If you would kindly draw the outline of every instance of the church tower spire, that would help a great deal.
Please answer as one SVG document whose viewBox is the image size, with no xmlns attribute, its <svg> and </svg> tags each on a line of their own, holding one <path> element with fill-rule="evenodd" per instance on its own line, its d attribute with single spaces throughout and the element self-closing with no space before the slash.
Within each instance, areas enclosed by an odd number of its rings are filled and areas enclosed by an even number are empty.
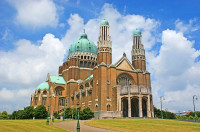
<svg viewBox="0 0 200 132">
<path fill-rule="evenodd" d="M 103 62 L 107 65 L 111 64 L 112 62 L 112 43 L 110 39 L 110 36 L 109 25 L 108 21 L 104 19 L 104 20 L 101 21 L 100 25 L 100 29 L 99 36 L 97 44 L 97 64 L 99 64 Z"/>
<path fill-rule="evenodd" d="M 133 36 L 133 40 L 132 53 L 132 64 L 135 69 L 139 69 L 145 71 L 146 69 L 145 53 L 144 47 L 142 43 L 142 36 L 140 30 L 136 29 L 134 32 Z"/>
</svg>

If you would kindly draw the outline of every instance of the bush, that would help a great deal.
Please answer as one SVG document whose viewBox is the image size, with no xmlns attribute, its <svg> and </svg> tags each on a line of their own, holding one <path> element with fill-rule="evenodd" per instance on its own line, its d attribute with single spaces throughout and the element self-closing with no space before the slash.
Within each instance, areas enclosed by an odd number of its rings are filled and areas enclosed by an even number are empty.
<svg viewBox="0 0 200 132">
<path fill-rule="evenodd" d="M 166 119 L 176 119 L 176 117 L 174 113 L 167 111 L 162 110 L 163 113 L 163 118 Z M 156 108 L 157 107 L 154 107 L 154 111 L 155 117 L 162 118 L 161 111 L 161 110 Z"/>
<path fill-rule="evenodd" d="M 80 112 L 80 119 L 82 120 L 86 120 L 90 119 L 94 117 L 94 114 L 88 106 L 87 108 L 83 109 L 84 110 Z"/>
</svg>

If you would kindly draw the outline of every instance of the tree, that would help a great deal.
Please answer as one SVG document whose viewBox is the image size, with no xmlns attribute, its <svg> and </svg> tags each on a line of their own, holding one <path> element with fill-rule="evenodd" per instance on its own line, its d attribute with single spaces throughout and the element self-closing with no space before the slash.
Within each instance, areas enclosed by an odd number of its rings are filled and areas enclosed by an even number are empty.
<svg viewBox="0 0 200 132">
<path fill-rule="evenodd" d="M 53 114 L 54 118 L 59 119 L 60 117 L 61 116 L 57 113 L 59 112 L 53 112 Z"/>
<path fill-rule="evenodd" d="M 0 111 L 0 120 L 3 119 L 2 114 Z"/>
<path fill-rule="evenodd" d="M 46 111 L 46 107 L 44 105 L 40 105 L 36 107 L 35 110 L 34 115 L 36 119 L 43 119 L 47 117 L 48 116 L 48 112 Z"/>
<path fill-rule="evenodd" d="M 4 119 L 9 119 L 9 117 L 7 111 L 3 111 L 1 115 L 2 117 L 2 119 L 6 120 Z"/>
<path fill-rule="evenodd" d="M 65 111 L 65 118 L 72 118 L 72 113 L 73 115 L 72 110 L 71 108 L 70 108 L 66 108 Z M 64 115 L 63 113 L 62 115 Z"/>
<path fill-rule="evenodd" d="M 27 106 L 29 107 L 25 107 L 24 110 L 24 119 L 32 119 L 34 115 L 34 107 L 32 106 Z"/>
<path fill-rule="evenodd" d="M 11 119 L 13 119 L 17 118 L 17 111 L 13 111 L 12 116 L 11 114 Z"/>
<path fill-rule="evenodd" d="M 18 110 L 17 113 L 17 117 L 15 118 L 20 119 L 24 119 L 24 110 Z"/>
</svg>

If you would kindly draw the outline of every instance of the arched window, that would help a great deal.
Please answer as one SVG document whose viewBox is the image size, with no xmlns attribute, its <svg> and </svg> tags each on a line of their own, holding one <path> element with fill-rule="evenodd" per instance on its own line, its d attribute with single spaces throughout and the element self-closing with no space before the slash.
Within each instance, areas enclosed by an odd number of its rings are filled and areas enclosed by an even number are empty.
<svg viewBox="0 0 200 132">
<path fill-rule="evenodd" d="M 38 94 L 40 94 L 40 90 L 38 90 Z"/>
<path fill-rule="evenodd" d="M 121 76 L 116 80 L 117 84 L 118 85 L 122 86 L 126 86 L 131 85 L 131 81 L 130 77 L 127 76 L 127 75 L 123 75 Z"/>
<path fill-rule="evenodd" d="M 83 89 L 83 85 L 82 86 L 81 84 L 80 89 Z"/>
<path fill-rule="evenodd" d="M 107 111 L 110 111 L 110 104 L 108 104 L 107 107 Z"/>
<path fill-rule="evenodd" d="M 43 95 L 46 95 L 47 93 L 46 89 L 44 92 L 43 90 Z"/>
<path fill-rule="evenodd" d="M 56 87 L 55 89 L 57 97 L 58 96 L 62 96 L 62 94 L 63 88 L 61 87 Z"/>
<path fill-rule="evenodd" d="M 85 87 L 89 87 L 89 83 L 87 82 L 85 85 Z"/>
</svg>

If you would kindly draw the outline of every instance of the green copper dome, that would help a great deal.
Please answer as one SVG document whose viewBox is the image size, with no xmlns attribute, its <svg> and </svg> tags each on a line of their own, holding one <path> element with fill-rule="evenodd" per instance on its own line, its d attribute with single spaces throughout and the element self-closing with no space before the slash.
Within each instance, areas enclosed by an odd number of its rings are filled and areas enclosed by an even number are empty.
<svg viewBox="0 0 200 132">
<path fill-rule="evenodd" d="M 70 46 L 68 55 L 69 55 L 76 52 L 87 52 L 95 54 L 97 54 L 97 48 L 95 44 L 93 44 L 95 43 L 87 39 L 87 35 L 86 33 L 82 33 L 79 40 L 78 40 L 71 44 L 71 46 Z"/>
<path fill-rule="evenodd" d="M 138 29 L 137 28 L 134 32 L 134 35 L 141 35 L 141 31 Z"/>
<path fill-rule="evenodd" d="M 100 24 L 101 25 L 109 25 L 108 21 L 105 19 L 103 19 Z"/>
<path fill-rule="evenodd" d="M 36 90 L 39 90 L 39 88 L 42 92 L 45 88 L 48 92 L 49 88 L 49 86 L 48 82 L 44 82 L 42 83 L 38 86 Z"/>
</svg>

